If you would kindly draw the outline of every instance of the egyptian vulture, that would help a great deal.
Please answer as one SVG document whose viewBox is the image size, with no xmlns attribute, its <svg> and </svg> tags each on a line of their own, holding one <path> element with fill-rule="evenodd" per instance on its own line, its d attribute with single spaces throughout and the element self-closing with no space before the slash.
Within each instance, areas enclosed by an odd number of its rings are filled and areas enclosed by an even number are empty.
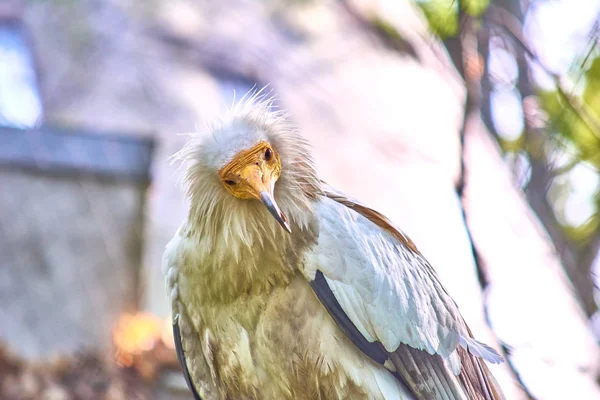
<svg viewBox="0 0 600 400">
<path fill-rule="evenodd" d="M 407 236 L 380 213 L 339 192 L 318 178 L 309 144 L 282 112 L 273 111 L 269 100 L 254 95 L 233 107 L 203 135 L 195 134 L 176 156 L 186 164 L 185 185 L 190 204 L 187 218 L 165 249 L 163 261 L 177 352 L 187 382 L 196 399 L 210 400 L 233 399 L 383 399 L 503 399 L 501 390 L 483 360 L 496 364 L 503 359 L 490 347 L 474 339 L 457 306 L 440 281 L 434 269 Z"/>
</svg>

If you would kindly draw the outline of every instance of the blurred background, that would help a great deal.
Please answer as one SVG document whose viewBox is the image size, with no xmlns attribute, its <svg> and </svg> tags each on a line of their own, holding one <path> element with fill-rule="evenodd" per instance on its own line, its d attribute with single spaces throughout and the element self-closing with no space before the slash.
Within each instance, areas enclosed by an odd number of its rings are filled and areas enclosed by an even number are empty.
<svg viewBox="0 0 600 400">
<path fill-rule="evenodd" d="M 600 324 L 598 278 L 600 267 L 600 0 L 145 0 L 0 0 L 0 399 L 191 399 L 177 365 L 160 264 L 162 250 L 186 215 L 187 205 L 179 186 L 179 174 L 168 158 L 185 144 L 184 132 L 199 131 L 237 97 L 268 84 L 278 101 L 313 144 L 321 178 L 389 216 L 432 262 L 478 338 L 502 351 L 508 362 L 491 368 L 510 399 L 600 399 Z"/>
</svg>

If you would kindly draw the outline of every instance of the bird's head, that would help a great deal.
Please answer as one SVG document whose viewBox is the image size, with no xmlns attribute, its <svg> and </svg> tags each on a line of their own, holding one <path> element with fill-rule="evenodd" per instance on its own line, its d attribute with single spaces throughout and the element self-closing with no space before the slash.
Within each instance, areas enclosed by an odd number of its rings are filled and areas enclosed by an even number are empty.
<svg viewBox="0 0 600 400">
<path fill-rule="evenodd" d="M 189 162 L 186 175 L 187 191 L 191 201 L 189 221 L 206 228 L 221 229 L 221 234 L 246 236 L 254 232 L 259 234 L 276 226 L 279 231 L 291 233 L 295 226 L 302 228 L 307 224 L 307 217 L 311 209 L 311 200 L 315 198 L 320 187 L 307 140 L 292 126 L 284 114 L 271 110 L 271 101 L 252 97 L 236 105 L 217 121 L 208 126 L 208 132 L 194 134 L 177 157 Z"/>
<path fill-rule="evenodd" d="M 261 201 L 269 212 L 286 231 L 291 233 L 291 228 L 285 216 L 278 206 L 274 196 L 275 185 L 281 174 L 281 159 L 278 152 L 274 149 L 272 144 L 265 140 L 261 140 L 249 148 L 240 151 L 223 167 L 217 172 L 226 190 L 233 196 L 239 199 L 246 200 L 256 199 Z"/>
</svg>

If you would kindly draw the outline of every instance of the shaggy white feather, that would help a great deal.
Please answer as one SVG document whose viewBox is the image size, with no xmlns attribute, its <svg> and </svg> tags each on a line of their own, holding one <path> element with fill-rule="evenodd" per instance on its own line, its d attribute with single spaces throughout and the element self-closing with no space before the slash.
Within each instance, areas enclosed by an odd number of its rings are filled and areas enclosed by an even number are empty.
<svg viewBox="0 0 600 400">
<path fill-rule="evenodd" d="M 238 152 L 251 148 L 262 141 L 268 141 L 279 154 L 281 161 L 281 175 L 276 183 L 274 195 L 279 206 L 288 219 L 293 229 L 305 230 L 313 219 L 311 194 L 318 193 L 319 184 L 308 141 L 290 124 L 285 113 L 272 111 L 272 99 L 259 91 L 235 104 L 217 121 L 206 127 L 211 135 L 192 134 L 183 149 L 173 156 L 175 161 L 181 161 L 187 166 L 183 184 L 191 203 L 188 219 L 189 228 L 198 240 L 198 249 L 210 249 L 211 256 L 223 261 L 232 254 L 238 263 L 245 252 L 255 253 L 264 249 L 266 239 L 274 243 L 288 243 L 291 237 L 282 229 L 258 200 L 240 200 L 228 194 L 217 174 Z"/>
</svg>

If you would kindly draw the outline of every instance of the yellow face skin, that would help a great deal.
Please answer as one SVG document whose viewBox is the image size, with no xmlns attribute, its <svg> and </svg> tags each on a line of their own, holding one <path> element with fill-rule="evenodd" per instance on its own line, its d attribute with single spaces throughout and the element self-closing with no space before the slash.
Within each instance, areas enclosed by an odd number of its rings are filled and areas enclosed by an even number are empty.
<svg viewBox="0 0 600 400">
<path fill-rule="evenodd" d="M 249 150 L 241 151 L 225 166 L 219 171 L 219 176 L 228 192 L 235 197 L 242 199 L 260 199 L 260 192 L 267 191 L 273 194 L 274 185 L 280 175 L 281 167 L 279 155 L 265 142 L 261 142 Z"/>
<path fill-rule="evenodd" d="M 279 154 L 265 141 L 259 143 L 250 149 L 242 151 L 235 155 L 232 160 L 219 171 L 219 176 L 224 186 L 229 193 L 235 197 L 241 199 L 257 199 L 263 202 L 269 211 L 285 230 L 291 233 L 291 229 L 286 219 L 274 199 L 274 186 L 281 173 L 281 164 Z"/>
</svg>

